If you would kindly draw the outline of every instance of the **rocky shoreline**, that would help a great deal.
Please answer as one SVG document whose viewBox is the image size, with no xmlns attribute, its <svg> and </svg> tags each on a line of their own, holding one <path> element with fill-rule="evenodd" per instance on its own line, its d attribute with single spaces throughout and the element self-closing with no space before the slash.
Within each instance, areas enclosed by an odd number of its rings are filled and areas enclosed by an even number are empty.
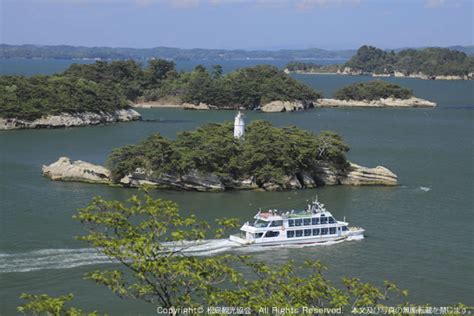
<svg viewBox="0 0 474 316">
<path fill-rule="evenodd" d="M 364 72 L 359 70 L 355 70 L 348 67 L 344 67 L 346 68 L 340 69 L 336 72 L 308 71 L 290 71 L 287 69 L 284 71 L 289 74 L 294 73 L 294 74 L 335 75 L 349 75 L 354 76 L 365 75 L 375 77 L 385 77 L 408 78 L 413 78 L 427 80 L 474 80 L 474 73 L 470 73 L 467 75 L 459 76 L 461 75 L 428 75 L 421 73 L 416 73 L 408 74 L 398 71 L 391 73 L 378 73 Z"/>
<path fill-rule="evenodd" d="M 435 107 L 437 103 L 420 98 L 412 97 L 407 99 L 391 98 L 383 98 L 376 100 L 365 100 L 361 101 L 355 100 L 350 100 L 328 99 L 327 98 L 319 99 L 315 104 L 316 107 Z"/>
<path fill-rule="evenodd" d="M 163 101 L 157 100 L 159 101 L 154 101 L 140 102 L 133 104 L 134 109 L 135 108 L 146 108 L 144 109 L 153 108 L 175 108 L 189 110 L 205 110 L 218 109 L 218 107 L 204 103 L 196 104 L 186 103 L 167 101 Z"/>
<path fill-rule="evenodd" d="M 359 70 L 355 70 L 349 67 L 345 67 L 344 69 L 338 71 L 338 74 L 345 75 L 369 75 L 373 77 L 390 77 L 409 78 L 413 78 L 427 80 L 471 80 L 474 78 L 474 74 L 470 73 L 467 75 L 462 76 L 458 75 L 427 75 L 423 73 L 412 73 L 410 74 L 398 71 L 394 71 L 393 73 L 377 73 L 363 72 Z"/>
<path fill-rule="evenodd" d="M 220 192 L 230 190 L 248 190 L 277 191 L 295 189 L 313 188 L 328 185 L 376 185 L 393 186 L 398 184 L 397 176 L 387 168 L 380 166 L 369 168 L 350 163 L 346 170 L 335 170 L 328 165 L 322 165 L 312 174 L 304 172 L 285 176 L 283 183 L 277 183 L 269 182 L 258 185 L 253 177 L 242 179 L 223 178 L 211 173 L 204 173 L 197 171 L 191 171 L 184 175 L 163 174 L 158 177 L 143 169 L 137 169 L 132 173 L 122 178 L 117 184 L 111 180 L 111 172 L 103 166 L 96 165 L 81 161 L 72 161 L 67 157 L 62 157 L 50 165 L 44 165 L 42 169 L 43 176 L 47 177 L 53 180 L 109 184 L 116 184 L 125 187 L 138 187 L 142 185 L 151 185 L 157 188 L 168 189 L 207 192 Z"/>
<path fill-rule="evenodd" d="M 96 113 L 92 112 L 70 113 L 63 113 L 59 115 L 51 115 L 31 121 L 13 118 L 0 118 L 0 130 L 28 129 L 45 128 L 59 128 L 74 127 L 104 124 L 119 122 L 135 121 L 141 119 L 141 114 L 132 109 L 121 109 L 112 113 L 102 112 Z"/>
<path fill-rule="evenodd" d="M 317 107 L 402 107 L 435 107 L 436 103 L 425 99 L 414 97 L 406 99 L 390 98 L 382 98 L 378 100 L 365 101 L 351 100 L 344 100 L 325 98 L 319 99 L 315 101 L 272 101 L 256 109 L 257 110 L 266 113 L 275 113 L 301 111 L 311 109 Z M 186 103 L 177 104 L 173 104 L 151 103 L 145 103 L 135 104 L 134 107 L 139 108 L 179 108 L 189 110 L 215 110 L 219 109 L 218 107 L 202 103 L 198 105 Z M 219 110 L 235 110 L 235 108 L 222 108 Z"/>
<path fill-rule="evenodd" d="M 188 110 L 246 110 L 242 107 L 232 107 L 220 108 L 214 105 L 210 105 L 205 103 L 196 104 L 186 103 L 182 103 L 174 101 L 165 101 L 157 100 L 159 101 L 140 102 L 133 105 L 133 107 L 138 108 L 178 108 Z M 304 110 L 314 108 L 314 101 L 302 101 L 298 100 L 294 101 L 286 101 L 276 100 L 263 105 L 255 109 L 266 113 L 285 112 L 290 112 Z"/>
</svg>

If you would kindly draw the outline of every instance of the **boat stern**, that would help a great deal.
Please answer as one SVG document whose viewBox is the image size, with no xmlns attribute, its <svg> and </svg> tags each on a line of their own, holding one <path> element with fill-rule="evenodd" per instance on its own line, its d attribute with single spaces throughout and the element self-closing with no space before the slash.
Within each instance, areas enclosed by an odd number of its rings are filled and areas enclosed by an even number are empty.
<svg viewBox="0 0 474 316">
<path fill-rule="evenodd" d="M 230 241 L 241 244 L 242 245 L 248 245 L 254 243 L 254 240 L 250 240 L 245 238 L 242 234 L 238 234 L 234 235 L 230 235 L 229 238 Z"/>
</svg>

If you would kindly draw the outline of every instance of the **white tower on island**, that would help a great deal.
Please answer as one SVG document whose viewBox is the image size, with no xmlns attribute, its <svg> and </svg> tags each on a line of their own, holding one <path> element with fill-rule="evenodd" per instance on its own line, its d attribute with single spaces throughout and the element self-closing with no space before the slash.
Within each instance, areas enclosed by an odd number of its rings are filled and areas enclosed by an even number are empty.
<svg viewBox="0 0 474 316">
<path fill-rule="evenodd" d="M 237 115 L 235 116 L 234 125 L 234 138 L 239 139 L 243 137 L 245 132 L 245 125 L 244 118 L 244 114 L 239 111 Z"/>
</svg>

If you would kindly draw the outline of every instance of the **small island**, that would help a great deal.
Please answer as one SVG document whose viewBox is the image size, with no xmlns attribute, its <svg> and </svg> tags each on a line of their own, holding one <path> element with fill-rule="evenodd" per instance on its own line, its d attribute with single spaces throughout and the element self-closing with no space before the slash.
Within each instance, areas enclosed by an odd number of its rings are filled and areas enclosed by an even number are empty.
<svg viewBox="0 0 474 316">
<path fill-rule="evenodd" d="M 139 113 L 132 109 L 117 87 L 104 85 L 90 80 L 65 76 L 36 76 L 29 78 L 18 76 L 0 76 L 0 130 L 32 128 L 52 128 L 94 125 L 104 123 L 139 120 L 141 117 Z"/>
<path fill-rule="evenodd" d="M 340 65 L 322 65 L 309 62 L 292 61 L 287 64 L 284 70 L 287 73 L 310 74 L 337 74 L 340 68 Z"/>
<path fill-rule="evenodd" d="M 361 83 L 356 83 L 342 88 L 336 91 L 332 99 L 319 99 L 315 106 L 324 107 L 432 107 L 436 106 L 436 103 L 430 101 L 415 97 L 410 89 L 404 88 L 398 85 L 379 80 L 372 81 Z"/>
<path fill-rule="evenodd" d="M 253 121 L 245 129 L 239 122 L 241 116 L 237 116 L 234 126 L 230 123 L 204 125 L 196 130 L 179 133 L 174 141 L 156 134 L 135 145 L 130 145 L 114 149 L 107 159 L 106 168 L 79 161 L 72 162 L 68 157 L 61 157 L 58 161 L 43 167 L 43 175 L 55 180 L 104 183 L 129 187 L 138 187 L 145 184 L 164 189 L 188 190 L 217 192 L 221 191 L 249 189 L 271 191 L 310 188 L 326 185 L 397 185 L 397 176 L 385 167 L 367 168 L 349 162 L 346 157 L 346 153 L 349 149 L 340 136 L 329 131 L 316 135 L 294 127 L 278 128 L 265 121 Z M 235 132 L 236 128 L 241 128 L 241 132 Z"/>
<path fill-rule="evenodd" d="M 374 77 L 406 77 L 422 79 L 441 80 L 468 80 L 474 78 L 474 56 L 468 56 L 463 52 L 455 50 L 444 48 L 405 49 L 398 52 L 393 51 L 387 51 L 371 46 L 364 45 L 358 49 L 357 53 L 348 61 L 342 65 L 338 65 L 318 66 L 311 63 L 291 62 L 286 66 L 285 71 L 289 73 L 321 74 L 328 73 L 346 75 L 370 75 Z"/>
<path fill-rule="evenodd" d="M 205 110 L 214 109 L 241 109 L 252 110 L 256 109 L 269 110 L 273 107 L 272 102 L 285 102 L 285 111 L 291 111 L 312 108 L 315 101 L 320 98 L 321 94 L 275 67 L 266 65 L 243 68 L 224 74 L 221 65 L 215 65 L 209 70 L 200 64 L 191 71 L 177 71 L 175 62 L 167 60 L 154 59 L 149 61 L 146 69 L 134 61 L 98 62 L 86 65 L 72 65 L 64 74 L 103 83 L 119 85 L 127 99 L 138 108 L 163 107 L 175 107 L 187 109 Z"/>
</svg>

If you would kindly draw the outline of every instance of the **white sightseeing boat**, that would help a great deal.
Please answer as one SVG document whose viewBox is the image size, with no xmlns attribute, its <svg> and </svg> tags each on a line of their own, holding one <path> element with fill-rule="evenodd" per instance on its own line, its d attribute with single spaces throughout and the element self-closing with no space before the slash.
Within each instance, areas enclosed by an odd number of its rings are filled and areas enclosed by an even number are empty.
<svg viewBox="0 0 474 316">
<path fill-rule="evenodd" d="M 280 213 L 276 210 L 270 210 L 266 212 L 259 211 L 254 217 L 256 221 L 245 223 L 241 228 L 240 234 L 236 235 L 231 235 L 229 239 L 234 242 L 245 245 L 261 245 L 310 244 L 325 243 L 329 241 L 337 241 L 347 239 L 358 239 L 363 238 L 364 229 L 356 227 L 349 227 L 348 223 L 344 221 L 337 221 L 330 212 L 325 209 L 324 205 L 316 199 L 304 210 L 297 211 L 293 210 L 284 213 Z"/>
</svg>

